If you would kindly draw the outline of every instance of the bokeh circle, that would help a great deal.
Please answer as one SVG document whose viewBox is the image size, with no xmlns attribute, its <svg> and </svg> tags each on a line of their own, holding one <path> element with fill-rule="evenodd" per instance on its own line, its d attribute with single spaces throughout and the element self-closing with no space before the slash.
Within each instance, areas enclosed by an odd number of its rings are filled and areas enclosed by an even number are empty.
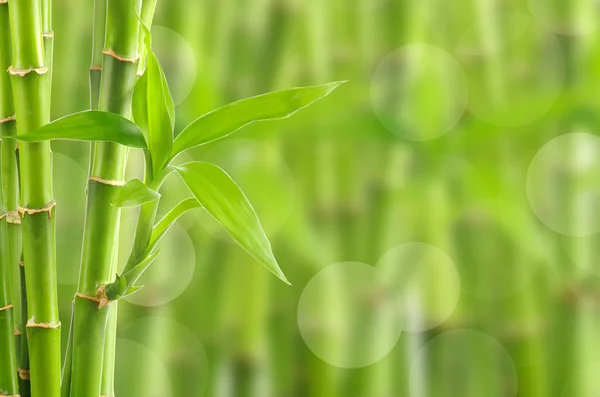
<svg viewBox="0 0 600 397">
<path fill-rule="evenodd" d="M 297 317 L 300 332 L 306 344 L 314 354 L 327 363 L 342 368 L 358 368 L 371 365 L 379 361 L 391 351 L 399 339 L 402 329 L 403 314 L 398 311 L 394 300 L 386 294 L 385 287 L 376 268 L 362 263 L 354 262 L 345 262 L 328 266 L 313 277 L 305 287 L 300 298 Z"/>
<path fill-rule="evenodd" d="M 462 117 L 467 105 L 467 84 L 465 75 L 460 65 L 454 57 L 441 48 L 427 44 L 411 44 L 399 48 L 388 55 L 378 66 L 371 81 L 371 103 L 374 111 L 379 120 L 389 131 L 402 138 L 413 141 L 428 141 L 439 137 L 451 131 L 458 123 Z"/>
</svg>

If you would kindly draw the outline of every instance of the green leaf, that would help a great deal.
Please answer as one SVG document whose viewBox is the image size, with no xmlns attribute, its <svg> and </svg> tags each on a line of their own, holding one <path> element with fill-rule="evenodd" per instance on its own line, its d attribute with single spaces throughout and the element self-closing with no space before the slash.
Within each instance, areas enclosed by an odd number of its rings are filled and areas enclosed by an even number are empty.
<svg viewBox="0 0 600 397">
<path fill-rule="evenodd" d="M 148 255 L 153 251 L 164 236 L 175 222 L 184 214 L 193 209 L 202 207 L 196 198 L 189 198 L 180 202 L 161 219 L 153 228 L 149 244 L 145 251 L 144 255 Z"/>
<path fill-rule="evenodd" d="M 242 191 L 229 175 L 215 165 L 204 162 L 193 162 L 178 166 L 177 170 L 192 193 L 209 214 L 219 222 L 236 242 L 252 256 L 283 281 L 289 283 L 279 266 L 272 252 L 270 243 L 253 208 Z"/>
<path fill-rule="evenodd" d="M 98 111 L 83 111 L 85 112 L 75 113 L 65 117 L 56 120 L 33 132 L 23 135 L 18 136 L 18 139 L 24 141 L 43 141 L 59 139 L 64 140 L 89 141 L 109 141 L 118 143 L 129 147 L 147 149 L 147 144 L 143 133 L 137 125 L 130 121 L 116 114 Z"/>
<path fill-rule="evenodd" d="M 174 105 L 165 76 L 157 58 L 151 49 L 151 34 L 145 25 L 141 23 L 147 55 L 147 66 L 143 76 L 137 82 L 133 97 L 133 117 L 146 135 L 152 160 L 152 168 L 154 173 L 160 172 L 168 162 L 173 145 Z"/>
<path fill-rule="evenodd" d="M 154 201 L 160 198 L 160 194 L 150 188 L 138 179 L 132 179 L 121 188 L 113 203 L 113 206 L 121 208 L 132 207 L 136 207 L 149 202 Z"/>
<path fill-rule="evenodd" d="M 205 144 L 229 135 L 249 124 L 260 121 L 283 119 L 310 105 L 318 100 L 327 96 L 344 82 L 336 82 L 318 86 L 290 89 L 266 94 L 242 100 L 227 105 L 202 116 L 187 126 L 174 141 L 172 158 L 184 151 L 199 145 Z"/>
<path fill-rule="evenodd" d="M 144 133 L 147 138 L 148 134 L 148 117 L 147 94 L 147 83 L 148 77 L 147 73 L 143 73 L 143 74 L 138 80 L 135 86 L 132 99 L 132 112 L 133 118 L 135 122 L 140 128 Z"/>
</svg>

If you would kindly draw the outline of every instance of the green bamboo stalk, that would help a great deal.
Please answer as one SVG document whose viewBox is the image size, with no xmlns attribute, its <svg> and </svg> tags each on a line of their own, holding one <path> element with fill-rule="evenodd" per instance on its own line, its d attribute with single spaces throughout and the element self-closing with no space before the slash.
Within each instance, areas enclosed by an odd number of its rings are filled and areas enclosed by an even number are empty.
<svg viewBox="0 0 600 397">
<path fill-rule="evenodd" d="M 21 397 L 31 397 L 30 365 L 29 352 L 29 345 L 27 337 L 22 337 L 20 346 L 19 359 L 19 367 L 18 371 L 19 375 L 19 389 Z M 19 321 L 24 330 L 28 320 L 28 308 L 27 293 L 25 271 L 22 260 L 18 266 L 19 270 L 20 290 L 21 311 Z"/>
<path fill-rule="evenodd" d="M 103 56 L 102 52 L 105 36 L 106 18 L 107 0 L 94 0 L 94 7 L 92 53 L 91 65 L 89 71 L 89 95 L 90 109 L 94 110 L 98 109 L 98 105 L 102 72 L 102 60 Z M 72 363 L 73 357 L 74 329 L 74 318 L 75 304 L 73 301 L 70 327 L 69 332 L 69 337 L 65 359 L 63 366 L 62 383 L 62 393 L 63 397 L 69 397 L 71 393 Z M 92 143 L 90 157 L 90 170 L 96 145 Z"/>
<path fill-rule="evenodd" d="M 109 308 L 105 337 L 102 378 L 101 385 L 101 395 L 107 397 L 114 397 L 114 382 L 116 338 L 118 314 L 118 302 L 113 302 Z M 134 244 L 134 248 L 130 260 L 142 254 L 149 241 L 151 232 L 156 216 L 156 212 L 158 208 L 158 202 L 143 205 L 141 209 Z M 146 26 L 151 26 L 156 6 L 157 0 L 142 0 L 141 5 L 140 17 Z M 143 35 L 140 27 L 138 34 L 138 56 L 140 60 L 138 63 L 137 72 L 138 77 L 143 72 L 145 65 L 145 47 L 143 43 Z M 116 274 L 118 269 L 116 265 L 117 261 L 118 253 L 115 249 L 113 261 L 109 274 Z M 151 169 L 148 165 L 146 168 L 146 181 L 152 180 L 152 175 L 147 175 Z"/>
<path fill-rule="evenodd" d="M 7 234 L 8 243 L 6 257 L 9 262 L 8 266 L 9 271 L 7 275 L 11 280 L 10 286 L 15 338 L 18 353 L 20 349 L 21 337 L 24 327 L 21 326 L 21 306 L 19 268 L 18 264 L 20 260 L 21 250 L 21 237 L 20 219 L 18 215 L 18 174 L 16 150 L 17 144 L 15 137 L 17 133 L 15 114 L 10 76 L 8 73 L 1 73 L 0 78 L 0 135 L 2 139 L 0 173 L 2 177 L 2 190 L 3 202 L 6 212 Z M 8 3 L 0 3 L 0 70 L 7 70 L 10 65 L 12 51 L 10 31 Z"/>
<path fill-rule="evenodd" d="M 27 328 L 31 376 L 31 391 L 34 396 L 60 397 L 60 325 L 57 302 L 54 203 L 52 187 L 50 142 L 32 143 L 22 142 L 19 147 L 21 182 L 21 206 L 19 210 L 22 220 L 23 253 L 27 288 L 28 317 Z M 40 0 L 13 1 L 9 9 L 13 49 L 13 64 L 10 69 L 17 118 L 21 120 L 16 127 L 19 135 L 34 131 L 50 121 L 50 101 L 49 68 L 45 62 L 42 34 L 42 4 Z"/>
<path fill-rule="evenodd" d="M 123 182 L 128 149 L 116 143 L 95 143 L 91 160 L 80 278 L 75 304 L 71 390 L 71 397 L 97 397 L 100 393 L 103 375 L 105 341 L 109 310 L 102 299 L 103 293 L 99 287 L 113 280 L 119 229 L 120 210 L 111 205 Z M 131 111 L 131 96 L 135 84 L 138 65 L 138 35 L 139 27 L 137 14 L 140 10 L 141 0 L 114 1 L 109 0 L 107 6 L 106 28 L 98 109 L 130 117 Z"/>
<path fill-rule="evenodd" d="M 51 93 L 52 77 L 53 56 L 54 44 L 54 32 L 52 29 L 52 0 L 42 0 L 42 29 L 44 52 L 45 59 L 46 65 L 49 69 L 49 74 L 48 83 L 50 87 L 50 91 Z M 51 95 L 48 96 L 48 101 L 52 100 L 51 99 Z"/>
<path fill-rule="evenodd" d="M 16 360 L 16 347 L 14 339 L 14 329 L 13 306 L 11 303 L 11 285 L 9 273 L 10 257 L 6 255 L 1 255 L 0 260 L 0 361 L 0 396 L 16 396 L 19 392 L 18 388 Z M 0 252 L 6 253 L 8 248 L 6 215 L 0 219 Z M 0 189 L 0 213 L 5 214 L 2 195 Z M 4 14 L 6 6 L 0 13 Z"/>
</svg>

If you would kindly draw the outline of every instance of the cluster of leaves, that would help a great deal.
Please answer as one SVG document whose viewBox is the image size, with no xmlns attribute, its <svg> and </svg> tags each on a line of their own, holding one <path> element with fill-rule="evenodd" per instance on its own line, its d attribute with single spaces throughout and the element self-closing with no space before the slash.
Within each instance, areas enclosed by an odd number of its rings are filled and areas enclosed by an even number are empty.
<svg viewBox="0 0 600 397">
<path fill-rule="evenodd" d="M 317 86 L 291 89 L 265 94 L 235 102 L 203 115 L 191 123 L 174 139 L 175 108 L 164 73 L 157 58 L 151 49 L 151 37 L 147 28 L 142 25 L 145 33 L 144 41 L 147 52 L 146 70 L 137 82 L 133 95 L 133 116 L 135 123 L 118 115 L 99 111 L 89 111 L 73 114 L 57 120 L 32 133 L 18 138 L 26 141 L 57 140 L 112 141 L 129 147 L 144 149 L 146 170 L 144 181 L 133 179 L 122 188 L 113 204 L 118 207 L 131 207 L 157 204 L 160 199 L 160 188 L 165 179 L 174 173 L 179 174 L 194 196 L 180 202 L 155 224 L 153 216 L 144 218 L 141 210 L 137 232 L 145 234 L 142 248 L 132 254 L 121 275 L 105 288 L 106 298 L 116 300 L 139 290 L 134 284 L 159 254 L 158 246 L 161 239 L 178 218 L 192 209 L 202 207 L 223 226 L 236 243 L 283 281 L 289 283 L 274 257 L 270 243 L 252 206 L 240 188 L 224 170 L 208 162 L 196 161 L 178 165 L 173 165 L 173 160 L 184 151 L 226 137 L 252 122 L 284 119 L 328 95 L 342 83 L 338 82 Z"/>
</svg>

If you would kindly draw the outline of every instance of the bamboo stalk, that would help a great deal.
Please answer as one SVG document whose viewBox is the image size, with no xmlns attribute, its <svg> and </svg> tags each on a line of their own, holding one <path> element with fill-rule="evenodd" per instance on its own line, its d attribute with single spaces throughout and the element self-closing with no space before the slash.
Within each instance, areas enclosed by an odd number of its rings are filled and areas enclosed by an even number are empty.
<svg viewBox="0 0 600 397">
<path fill-rule="evenodd" d="M 0 258 L 0 359 L 0 395 L 15 396 L 19 393 L 18 389 L 16 361 L 16 347 L 14 339 L 14 329 L 13 306 L 11 303 L 11 289 L 9 273 L 10 257 L 3 254 Z M 4 214 L 0 220 L 0 252 L 7 252 L 8 244 L 7 237 L 7 226 L 6 217 Z M 0 213 L 5 214 L 3 200 L 0 189 Z M 0 10 L 0 13 L 5 14 L 4 10 Z"/>
<path fill-rule="evenodd" d="M 116 350 L 116 337 L 118 317 L 118 302 L 113 302 L 108 309 L 108 316 L 105 335 L 105 339 L 101 388 L 101 395 L 107 397 L 114 397 L 114 378 Z M 152 228 L 155 220 L 159 202 L 144 204 L 140 210 L 134 245 L 130 259 L 141 255 L 149 241 Z M 142 0 L 141 6 L 140 16 L 144 24 L 150 28 L 156 7 L 157 0 Z M 138 53 L 139 60 L 137 68 L 137 75 L 142 74 L 145 66 L 145 47 L 143 43 L 143 35 L 140 28 L 138 35 Z M 110 270 L 110 274 L 117 274 L 117 263 L 118 253 L 115 249 L 113 262 Z M 151 168 L 147 165 L 146 170 L 147 174 L 145 179 L 149 182 L 153 176 L 148 174 Z M 128 263 L 128 265 L 132 265 L 136 263 Z"/>
<path fill-rule="evenodd" d="M 52 29 L 52 0 L 42 0 L 42 33 L 43 37 L 44 53 L 46 64 L 46 66 L 50 69 L 49 74 L 48 82 L 51 91 L 52 79 L 53 53 L 54 47 L 54 32 Z M 50 102 L 50 94 L 48 99 Z"/>
<path fill-rule="evenodd" d="M 30 397 L 31 395 L 30 366 L 28 338 L 26 336 L 21 338 L 19 357 L 19 389 L 21 397 Z M 19 266 L 20 294 L 21 310 L 19 322 L 24 330 L 28 320 L 28 308 L 27 293 L 25 271 L 24 266 Z"/>
<path fill-rule="evenodd" d="M 91 64 L 89 70 L 89 99 L 90 109 L 94 110 L 98 109 L 98 105 L 102 70 L 102 60 L 103 56 L 102 51 L 104 42 L 105 34 L 107 0 L 94 0 L 94 7 L 92 49 L 92 55 Z M 74 336 L 74 318 L 75 304 L 73 301 L 68 344 L 64 363 L 63 367 L 62 392 L 63 397 L 69 397 L 71 393 L 71 384 Z M 90 160 L 90 169 L 95 147 L 95 143 L 91 143 L 91 147 Z"/>
<path fill-rule="evenodd" d="M 11 351 L 9 347 L 2 351 L 7 353 L 0 357 L 0 361 L 7 362 L 6 371 L 11 370 L 14 377 L 16 369 L 11 367 L 12 363 L 16 364 L 20 346 L 22 329 L 20 320 L 21 306 L 19 268 L 21 232 L 18 214 L 18 173 L 16 155 L 16 121 L 10 77 L 9 73 L 1 73 L 0 78 L 0 135 L 2 139 L 0 172 L 2 183 L 0 206 L 5 209 L 1 213 L 5 215 L 2 222 L 6 224 L 6 246 L 3 250 L 2 260 L 7 263 L 0 265 L 3 271 L 1 282 L 5 293 L 10 293 L 3 305 L 0 301 L 0 307 L 4 307 L 11 303 L 13 307 L 10 311 L 13 319 L 3 319 L 2 323 L 8 328 L 8 332 L 16 339 L 16 350 Z M 12 49 L 11 47 L 8 3 L 0 3 L 0 70 L 7 70 L 10 65 Z M 0 385 L 0 390 L 5 390 L 10 396 L 10 385 L 7 377 Z M 7 311 L 1 315 L 5 317 L 9 311 Z M 8 322 L 12 322 L 12 328 Z"/>
<path fill-rule="evenodd" d="M 50 142 L 32 143 L 21 142 L 20 146 L 21 204 L 19 210 L 22 220 L 23 253 L 27 288 L 28 315 L 27 332 L 29 347 L 30 370 L 34 374 L 31 378 L 31 391 L 34 396 L 60 397 L 60 325 L 57 300 L 55 243 L 55 204 L 52 190 Z M 11 74 L 16 115 L 20 121 L 17 126 L 18 135 L 34 131 L 50 121 L 50 100 L 49 69 L 44 60 L 44 46 L 42 36 L 42 5 L 41 0 L 13 1 L 9 9 L 12 34 L 13 54 L 13 64 L 9 70 Z"/>
<path fill-rule="evenodd" d="M 88 193 L 81 268 L 77 297 L 75 303 L 73 350 L 73 369 L 71 381 L 71 397 L 98 396 L 102 386 L 106 330 L 108 319 L 109 307 L 103 307 L 99 300 L 102 294 L 98 287 L 113 280 L 119 229 L 120 210 L 111 205 L 123 182 L 127 152 L 126 148 L 114 143 L 96 143 L 93 149 L 88 187 Z M 130 117 L 131 109 L 131 94 L 135 84 L 138 65 L 138 34 L 139 26 L 137 17 L 141 4 L 141 0 L 130 0 L 122 1 L 108 0 L 107 8 L 106 29 L 98 107 L 101 110 Z"/>
</svg>

